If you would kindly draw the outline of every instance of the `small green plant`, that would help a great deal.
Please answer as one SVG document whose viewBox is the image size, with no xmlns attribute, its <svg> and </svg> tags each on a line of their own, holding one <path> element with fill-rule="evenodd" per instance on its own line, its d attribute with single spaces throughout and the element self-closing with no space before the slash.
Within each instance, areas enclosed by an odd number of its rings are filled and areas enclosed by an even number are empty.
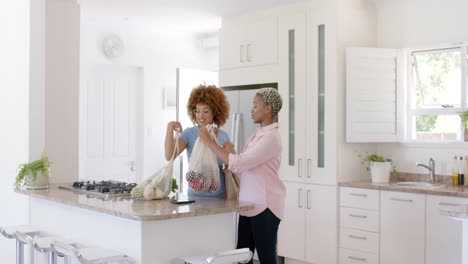
<svg viewBox="0 0 468 264">
<path fill-rule="evenodd" d="M 360 158 L 361 162 L 366 168 L 367 171 L 370 171 L 370 163 L 373 162 L 388 162 L 392 163 L 393 172 L 397 171 L 396 170 L 396 168 L 393 164 L 392 159 L 384 157 L 384 156 L 376 154 L 377 153 L 369 154 L 368 155 L 367 151 L 365 155 L 358 153 L 358 157 Z"/>
<path fill-rule="evenodd" d="M 31 176 L 33 181 L 35 181 L 38 174 L 39 173 L 43 175 L 48 177 L 49 175 L 49 170 L 51 163 L 48 158 L 45 154 L 42 154 L 40 159 L 35 161 L 29 162 L 31 163 L 20 164 L 18 168 L 18 173 L 16 177 L 15 183 L 15 187 L 18 188 L 25 184 L 26 177 L 30 175 Z"/>
<path fill-rule="evenodd" d="M 173 178 L 172 181 L 172 192 L 173 192 L 177 191 L 178 187 L 176 179 Z"/>
<path fill-rule="evenodd" d="M 459 112 L 459 114 L 460 118 L 464 125 L 464 127 L 468 129 L 468 110 L 461 112 Z"/>
</svg>

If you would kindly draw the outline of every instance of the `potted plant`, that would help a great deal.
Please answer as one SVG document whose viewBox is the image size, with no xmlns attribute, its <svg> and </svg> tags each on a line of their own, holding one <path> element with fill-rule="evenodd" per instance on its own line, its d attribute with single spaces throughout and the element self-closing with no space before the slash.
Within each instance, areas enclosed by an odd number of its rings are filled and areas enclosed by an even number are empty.
<svg viewBox="0 0 468 264">
<path fill-rule="evenodd" d="M 396 170 L 394 166 L 391 159 L 375 153 L 371 154 L 366 154 L 365 156 L 359 155 L 362 164 L 365 165 L 367 171 L 370 171 L 371 176 L 372 180 L 372 183 L 388 183 L 390 178 L 390 173 Z"/>
<path fill-rule="evenodd" d="M 464 141 L 467 142 L 468 142 L 468 110 L 462 112 L 460 112 L 459 115 L 464 127 Z"/>
<path fill-rule="evenodd" d="M 46 155 L 42 154 L 40 159 L 29 163 L 20 164 L 18 169 L 18 173 L 16 177 L 15 183 L 15 187 L 18 188 L 24 186 L 28 189 L 44 189 L 48 188 L 48 182 L 49 182 L 48 178 L 50 174 L 50 167 L 51 163 Z"/>
</svg>

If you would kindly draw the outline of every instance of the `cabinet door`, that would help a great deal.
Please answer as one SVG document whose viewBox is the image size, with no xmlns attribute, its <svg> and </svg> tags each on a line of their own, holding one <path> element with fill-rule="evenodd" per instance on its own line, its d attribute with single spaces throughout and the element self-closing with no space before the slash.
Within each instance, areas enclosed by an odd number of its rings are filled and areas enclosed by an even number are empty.
<svg viewBox="0 0 468 264">
<path fill-rule="evenodd" d="M 333 26 L 329 26 L 312 14 L 308 14 L 307 25 L 307 72 L 306 97 L 308 102 L 306 109 L 306 117 L 308 142 L 307 159 L 310 164 L 311 172 L 311 179 L 308 181 L 315 184 L 336 185 L 337 181 L 337 111 L 336 113 L 338 99 L 337 90 L 337 77 L 336 51 L 336 40 Z"/>
<path fill-rule="evenodd" d="M 337 225 L 337 187 L 333 186 L 325 186 L 306 184 L 305 198 L 306 218 L 306 262 L 311 263 L 323 264 L 330 263 L 337 263 Z"/>
<path fill-rule="evenodd" d="M 229 21 L 223 21 L 223 24 L 220 35 L 220 69 L 230 69 L 242 67 L 247 67 L 264 65 L 277 63 L 277 47 L 278 43 L 277 32 L 277 16 L 272 17 L 244 20 L 240 19 Z"/>
<path fill-rule="evenodd" d="M 296 183 L 286 182 L 285 183 L 287 190 L 284 219 L 281 222 L 279 227 L 278 242 L 278 255 L 299 260 L 305 260 L 305 210 L 306 206 L 304 185 Z"/>
<path fill-rule="evenodd" d="M 468 199 L 464 198 L 447 197 L 439 196 L 429 196 L 428 194 L 426 201 L 427 205 L 426 214 L 426 264 L 453 263 L 466 263 L 467 259 L 463 260 L 463 248 L 463 222 L 449 217 L 445 215 L 441 215 L 441 209 L 444 210 L 457 211 L 458 208 L 463 207 L 465 208 L 468 203 Z"/>
<path fill-rule="evenodd" d="M 307 161 L 305 157 L 307 142 L 305 115 L 306 104 L 308 103 L 306 99 L 305 86 L 305 14 L 299 14 L 292 16 L 283 16 L 279 18 L 279 50 L 280 76 L 278 86 L 279 91 L 283 97 L 283 105 L 282 110 L 279 115 L 280 130 L 282 139 L 283 151 L 280 175 L 284 180 L 293 181 L 305 182 L 307 177 L 310 177 L 307 171 Z"/>
<path fill-rule="evenodd" d="M 240 25 L 233 23 L 228 23 L 223 25 L 220 31 L 219 43 L 219 57 L 220 69 L 226 69 L 240 67 L 244 62 L 245 45 L 243 46 L 242 42 L 245 38 L 245 28 L 241 23 Z"/>
<path fill-rule="evenodd" d="M 381 222 L 380 245 L 380 264 L 424 264 L 425 258 L 425 196 L 418 194 L 381 191 Z"/>
<path fill-rule="evenodd" d="M 249 24 L 247 33 L 246 38 L 243 42 L 245 46 L 245 54 L 244 60 L 247 66 L 255 66 L 271 64 L 278 63 L 277 54 L 278 38 L 277 34 L 278 28 L 278 21 L 277 17 L 272 17 L 264 19 Z"/>
</svg>

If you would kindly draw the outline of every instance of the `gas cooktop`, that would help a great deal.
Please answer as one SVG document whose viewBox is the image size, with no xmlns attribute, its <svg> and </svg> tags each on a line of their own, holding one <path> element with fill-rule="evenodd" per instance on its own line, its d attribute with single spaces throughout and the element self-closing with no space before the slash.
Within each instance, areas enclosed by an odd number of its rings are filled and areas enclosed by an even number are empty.
<svg viewBox="0 0 468 264">
<path fill-rule="evenodd" d="M 116 181 L 77 181 L 70 185 L 65 185 L 59 186 L 59 189 L 70 190 L 80 193 L 84 194 L 88 194 L 100 197 L 109 198 L 130 196 L 131 190 L 138 184 L 134 183 L 128 183 Z"/>
</svg>

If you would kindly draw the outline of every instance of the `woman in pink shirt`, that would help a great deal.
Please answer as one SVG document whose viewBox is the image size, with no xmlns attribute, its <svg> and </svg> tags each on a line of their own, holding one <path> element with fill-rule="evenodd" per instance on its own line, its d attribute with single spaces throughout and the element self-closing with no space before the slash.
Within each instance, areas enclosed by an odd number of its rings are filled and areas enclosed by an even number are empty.
<svg viewBox="0 0 468 264">
<path fill-rule="evenodd" d="M 282 99 L 276 89 L 270 88 L 263 88 L 258 91 L 254 99 L 251 113 L 253 121 L 260 126 L 251 137 L 241 154 L 236 154 L 233 149 L 222 148 L 212 140 L 206 128 L 200 128 L 199 137 L 210 149 L 214 151 L 230 170 L 240 176 L 239 202 L 255 204 L 254 209 L 240 213 L 237 248 L 243 248 L 248 247 L 253 253 L 256 249 L 261 264 L 277 264 L 277 234 L 280 221 L 283 217 L 284 212 L 286 189 L 278 174 L 280 168 L 282 147 L 278 124 L 275 120 L 282 106 Z"/>
</svg>

